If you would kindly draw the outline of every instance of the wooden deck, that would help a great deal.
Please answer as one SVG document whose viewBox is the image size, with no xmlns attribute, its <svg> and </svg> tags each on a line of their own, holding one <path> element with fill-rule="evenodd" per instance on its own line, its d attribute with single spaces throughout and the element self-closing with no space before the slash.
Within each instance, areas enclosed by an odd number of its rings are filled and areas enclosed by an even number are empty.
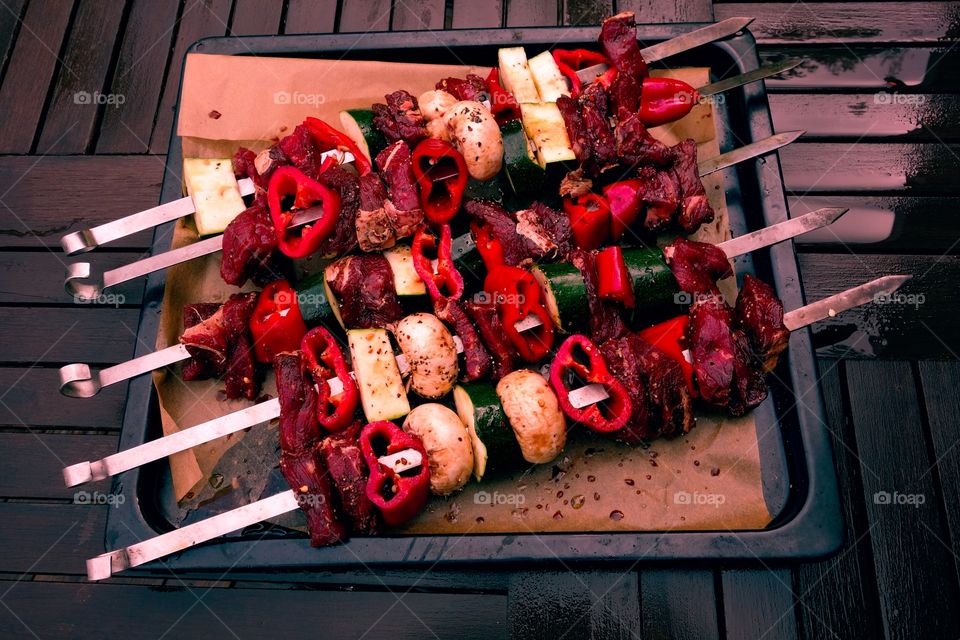
<svg viewBox="0 0 960 640">
<path fill-rule="evenodd" d="M 104 637 L 444 637 L 843 638 L 955 638 L 960 636 L 960 392 L 960 308 L 956 283 L 960 281 L 960 2 L 729 3 L 610 0 L 341 0 L 0 0 L 0 382 L 0 637 Z M 68 362 L 117 363 L 132 356 L 141 290 L 136 285 L 121 287 L 126 302 L 119 307 L 73 304 L 60 285 L 65 261 L 57 246 L 60 235 L 157 204 L 184 50 L 204 36 L 599 23 L 604 14 L 633 8 L 642 22 L 703 21 L 748 14 L 764 60 L 801 55 L 807 62 L 788 78 L 767 83 L 777 129 L 806 129 L 809 135 L 780 153 L 792 211 L 827 205 L 850 206 L 861 217 L 844 234 L 875 232 L 876 220 L 893 220 L 889 236 L 864 244 L 809 244 L 798 247 L 805 292 L 811 301 L 883 273 L 910 273 L 907 293 L 922 294 L 923 303 L 866 308 L 818 331 L 819 363 L 845 513 L 847 542 L 838 556 L 819 563 L 672 566 L 605 565 L 595 570 L 466 567 L 454 570 L 120 577 L 92 585 L 85 580 L 84 559 L 102 552 L 106 506 L 75 504 L 59 473 L 67 463 L 115 452 L 126 390 L 114 387 L 83 403 L 56 394 L 56 368 Z M 142 233 L 89 256 L 98 263 L 115 266 L 138 258 L 150 240 Z M 916 506 L 877 504 L 877 492 L 918 495 Z M 81 95 L 123 96 L 123 104 L 86 104 Z M 832 344 L 858 340 L 859 355 Z"/>
</svg>

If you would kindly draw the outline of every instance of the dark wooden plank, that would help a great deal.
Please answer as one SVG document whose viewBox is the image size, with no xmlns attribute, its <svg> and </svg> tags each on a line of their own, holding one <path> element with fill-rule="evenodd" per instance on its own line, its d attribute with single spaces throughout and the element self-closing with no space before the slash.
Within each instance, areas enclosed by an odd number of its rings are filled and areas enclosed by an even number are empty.
<svg viewBox="0 0 960 640">
<path fill-rule="evenodd" d="M 453 5 L 452 28 L 461 28 L 500 27 L 503 23 L 504 0 L 490 0 L 479 3 L 474 0 L 454 0 Z"/>
<path fill-rule="evenodd" d="M 881 92 L 874 94 L 838 94 L 782 93 L 769 95 L 770 106 L 775 126 L 780 130 L 806 130 L 805 139 L 825 138 L 870 139 L 881 137 L 894 137 L 912 140 L 954 142 L 960 139 L 960 95 L 895 93 Z M 811 113 L 817 114 L 817 118 L 810 118 Z"/>
<path fill-rule="evenodd" d="M 788 197 L 791 215 L 796 216 L 823 207 L 845 207 L 851 209 L 846 215 L 828 228 L 799 238 L 803 250 L 815 247 L 819 250 L 826 250 L 843 253 L 849 250 L 874 253 L 955 254 L 960 251 L 960 246 L 954 246 L 960 231 L 960 198 L 952 197 L 797 195 Z"/>
<path fill-rule="evenodd" d="M 179 4 L 179 0 L 134 0 L 125 27 L 120 52 L 110 86 L 110 93 L 124 96 L 123 103 L 104 111 L 97 142 L 97 153 L 143 153 L 147 151 L 163 84 L 171 45 L 176 29 L 176 20 Z"/>
<path fill-rule="evenodd" d="M 767 88 L 775 91 L 821 89 L 851 91 L 855 90 L 888 91 L 892 88 L 921 93 L 952 93 L 957 85 L 959 71 L 956 67 L 960 53 L 953 48 L 822 45 L 802 46 L 766 46 L 759 50 L 763 62 L 771 62 L 789 58 L 801 58 L 804 62 L 794 69 L 766 82 Z"/>
<path fill-rule="evenodd" d="M 338 28 L 339 32 L 362 32 L 385 31 L 390 30 L 391 6 L 391 0 L 343 0 Z"/>
<path fill-rule="evenodd" d="M 33 582 L 18 583 L 3 600 L 7 606 L 0 610 L 0 624 L 10 639 L 44 637 L 82 637 L 95 628 L 102 637 L 155 638 L 169 630 L 169 636 L 178 638 L 271 636 L 287 638 L 313 638 L 318 636 L 318 626 L 307 620 L 322 620 L 320 635 L 333 638 L 387 637 L 399 640 L 441 637 L 472 639 L 505 638 L 505 597 L 501 595 L 324 591 L 299 590 L 202 588 L 186 589 L 174 578 L 163 589 L 109 584 Z M 131 615 L 104 615 L 117 610 Z"/>
<path fill-rule="evenodd" d="M 5 114 L 0 123 L 0 153 L 28 153 L 32 148 L 36 130 L 39 125 L 51 80 L 59 62 L 61 48 L 73 8 L 73 1 L 64 0 L 60 2 L 32 2 L 28 7 L 0 89 L 0 113 Z"/>
<path fill-rule="evenodd" d="M 224 35 L 227 31 L 231 4 L 230 0 L 186 0 L 178 25 L 175 43 L 171 54 L 154 127 L 150 139 L 150 153 L 166 154 L 174 117 L 174 107 L 177 99 L 182 66 L 187 48 L 194 42 L 203 37 Z"/>
<path fill-rule="evenodd" d="M 332 33 L 335 29 L 337 2 L 316 2 L 312 0 L 289 0 L 287 10 L 284 27 L 284 33 L 290 34 L 309 33 Z"/>
<path fill-rule="evenodd" d="M 521 1 L 515 0 L 507 1 L 506 26 L 510 27 L 529 26 L 551 26 L 558 24 L 559 9 L 557 0 L 527 0 Z"/>
<path fill-rule="evenodd" d="M 63 57 L 63 64 L 57 78 L 52 99 L 42 126 L 37 152 L 43 154 L 84 153 L 93 142 L 98 112 L 115 108 L 118 102 L 125 100 L 125 95 L 103 93 L 125 6 L 124 0 L 104 0 L 100 2 L 79 3 Z"/>
<path fill-rule="evenodd" d="M 713 572 L 705 569 L 642 569 L 640 576 L 641 609 L 643 618 L 642 637 L 646 640 L 710 640 L 720 638 L 717 616 L 716 597 Z"/>
<path fill-rule="evenodd" d="M 410 30 L 424 30 L 428 29 L 437 30 L 443 29 L 445 20 L 445 0 L 423 0 L 415 3 L 409 0 L 400 0 L 394 4 L 391 31 Z"/>
<path fill-rule="evenodd" d="M 5 453 L 4 473 L 0 474 L 0 497 L 6 498 L 47 499 L 73 499 L 77 489 L 65 487 L 62 478 L 62 469 L 66 466 L 84 461 L 100 459 L 117 451 L 118 439 L 116 435 L 77 435 L 37 433 L 17 433 L 5 432 L 0 434 L 0 446 Z M 105 493 L 110 491 L 110 479 L 86 485 L 81 489 Z"/>
<path fill-rule="evenodd" d="M 862 494 L 862 480 L 852 428 L 844 406 L 840 362 L 832 359 L 819 359 L 820 383 L 823 392 L 828 430 L 838 477 L 844 520 L 846 543 L 837 556 L 822 562 L 800 564 L 794 571 L 798 598 L 803 604 L 799 609 L 805 638 L 871 639 L 882 637 L 880 622 L 873 613 L 879 605 Z"/>
<path fill-rule="evenodd" d="M 14 0 L 3 3 L 3 8 L 0 12 L 0 83 L 1 83 L 15 43 L 26 4 L 26 0 Z"/>
<path fill-rule="evenodd" d="M 956 391 L 960 382 L 960 365 L 956 362 L 922 362 L 918 364 L 923 396 L 937 468 L 930 474 L 939 480 L 946 518 L 950 533 L 949 542 L 960 573 L 960 449 L 957 445 L 960 440 L 960 397 Z"/>
<path fill-rule="evenodd" d="M 781 569 L 764 569 L 725 570 L 721 573 L 725 629 L 725 638 L 729 640 L 767 638 L 787 639 L 798 637 L 794 606 L 796 606 L 789 571 Z"/>
<path fill-rule="evenodd" d="M 2 570 L 17 573 L 86 574 L 85 560 L 104 551 L 104 538 L 106 511 L 110 507 L 105 504 L 43 504 L 18 502 L 20 503 L 0 503 L 0 515 L 6 525 L 0 529 L 0 540 L 4 544 L 5 552 Z M 60 479 L 55 477 L 49 481 L 57 483 Z M 10 629 L 10 625 L 4 624 L 3 628 Z"/>
<path fill-rule="evenodd" d="M 0 157 L 0 247 L 30 247 L 47 246 L 59 249 L 59 238 L 66 233 L 89 227 L 155 206 L 158 202 L 164 170 L 164 159 L 156 156 L 122 157 L 63 157 L 48 156 L 44 157 Z M 143 248 L 150 244 L 150 235 L 142 233 L 109 245 L 120 248 Z"/>
<path fill-rule="evenodd" d="M 598 25 L 613 13 L 613 0 L 561 0 L 561 6 L 562 24 L 567 25 Z"/>
<path fill-rule="evenodd" d="M 230 31 L 232 35 L 274 35 L 279 33 L 281 17 L 283 6 L 283 0 L 235 0 L 234 5 Z"/>
<path fill-rule="evenodd" d="M 954 194 L 960 189 L 956 176 L 960 170 L 960 145 L 917 143 L 882 144 L 878 143 L 813 143 L 797 142 L 778 151 L 782 161 L 785 186 L 792 193 L 869 191 L 874 192 L 889 192 L 908 191 L 916 195 Z"/>
<path fill-rule="evenodd" d="M 140 312 L 136 309 L 84 308 L 78 306 L 65 308 L 0 307 L 0 322 L 8 335 L 17 336 L 17 340 L 5 340 L 0 347 L 0 362 L 24 364 L 85 362 L 110 363 L 121 362 L 132 357 L 136 340 L 135 336 Z"/>
<path fill-rule="evenodd" d="M 641 627 L 637 573 L 627 568 L 621 571 L 521 571 L 511 574 L 508 596 L 508 621 L 511 637 L 535 638 L 584 637 L 607 638 L 634 638 Z"/>
<path fill-rule="evenodd" d="M 805 253 L 799 255 L 805 293 L 808 301 L 814 301 L 887 274 L 909 274 L 914 276 L 890 299 L 857 307 L 817 323 L 812 327 L 814 344 L 821 349 L 821 355 L 913 359 L 933 358 L 937 359 L 956 358 L 960 351 L 960 333 L 954 319 L 960 316 L 960 303 L 952 293 L 959 278 L 960 258 L 955 257 L 815 254 Z"/>
<path fill-rule="evenodd" d="M 100 272 L 133 262 L 145 256 L 140 253 L 104 253 L 92 252 L 77 259 L 68 258 L 53 250 L 24 252 L 18 251 L 0 252 L 0 304 L 70 304 L 78 302 L 63 289 L 63 278 L 67 263 L 75 260 L 88 262 L 93 265 L 95 272 Z M 139 304 L 142 298 L 142 283 L 128 282 L 109 289 L 104 297 L 94 305 L 106 304 L 110 306 Z"/>
<path fill-rule="evenodd" d="M 730 3 L 718 4 L 714 11 L 717 20 L 735 16 L 752 16 L 756 19 L 750 26 L 750 30 L 762 45 L 798 42 L 806 44 L 837 43 L 891 43 L 934 44 L 956 41 L 957 34 L 954 28 L 960 18 L 960 2 L 913 2 L 907 3 L 847 2 L 783 3 L 765 2 L 761 3 Z M 905 20 L 905 10 L 910 16 Z"/>
<path fill-rule="evenodd" d="M 669 3 L 652 0 L 618 0 L 617 5 L 618 11 L 635 11 L 637 23 L 650 24 L 677 22 L 713 22 L 713 10 L 712 3 L 708 0 L 679 0 Z"/>
<path fill-rule="evenodd" d="M 885 637 L 956 637 L 960 631 L 960 622 L 955 604 L 959 596 L 954 559 L 948 546 L 944 546 L 947 534 L 938 506 L 939 499 L 929 468 L 933 462 L 928 455 L 913 374 L 909 363 L 849 362 L 846 366 L 851 411 L 863 481 L 863 499 L 866 504 Z"/>
<path fill-rule="evenodd" d="M 58 393 L 59 381 L 57 369 L 40 367 L 29 368 L 15 367 L 1 367 L 0 375 L 0 426 L 14 428 L 25 431 L 32 428 L 74 428 L 118 431 L 121 427 L 127 384 L 121 383 L 106 388 L 93 398 L 86 399 L 68 398 Z"/>
</svg>

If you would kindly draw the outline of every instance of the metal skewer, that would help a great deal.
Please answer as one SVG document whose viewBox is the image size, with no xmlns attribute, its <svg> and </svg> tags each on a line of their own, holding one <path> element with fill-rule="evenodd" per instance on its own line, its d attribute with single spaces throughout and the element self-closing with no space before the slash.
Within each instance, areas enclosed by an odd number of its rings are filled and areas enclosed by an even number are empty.
<svg viewBox="0 0 960 640">
<path fill-rule="evenodd" d="M 296 509 L 300 506 L 296 493 L 291 489 L 269 497 L 163 534 L 124 548 L 104 553 L 87 561 L 88 579 L 93 580 L 105 579 L 117 572 L 155 560 L 165 556 Z M 868 302 L 879 296 L 893 294 L 910 276 L 886 276 L 795 310 L 785 315 L 785 322 L 792 331 L 814 322 Z M 576 398 L 575 406 L 584 406 L 605 400 L 607 396 L 602 385 L 589 385 L 570 392 L 571 402 Z"/>
</svg>

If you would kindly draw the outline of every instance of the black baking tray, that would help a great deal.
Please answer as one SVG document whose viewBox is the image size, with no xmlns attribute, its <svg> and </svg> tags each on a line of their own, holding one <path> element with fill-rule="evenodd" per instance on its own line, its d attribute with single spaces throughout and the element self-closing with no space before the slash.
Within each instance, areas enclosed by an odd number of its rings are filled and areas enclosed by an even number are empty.
<svg viewBox="0 0 960 640">
<path fill-rule="evenodd" d="M 844 539 L 834 467 L 809 331 L 797 331 L 771 379 L 771 396 L 756 412 L 765 496 L 774 520 L 763 530 L 731 531 L 633 532 L 388 536 L 354 538 L 347 545 L 311 549 L 301 533 L 243 532 L 198 546 L 163 560 L 163 570 L 269 569 L 486 562 L 733 560 L 820 558 L 837 551 Z M 188 51 L 223 55 L 312 57 L 490 65 L 500 46 L 523 44 L 530 55 L 553 46 L 589 46 L 596 42 L 597 27 L 458 30 L 454 31 L 213 38 L 198 41 Z M 169 470 L 165 460 L 125 473 L 115 480 L 114 490 L 126 498 L 108 512 L 106 549 L 122 548 L 171 529 L 160 503 L 169 499 Z M 783 221 L 788 217 L 779 162 L 774 154 L 723 172 L 733 235 Z M 754 83 L 725 94 L 718 108 L 722 152 L 773 134 L 773 128 L 763 83 Z M 752 272 L 773 284 L 788 310 L 804 304 L 793 243 L 783 243 L 736 260 L 737 276 Z M 747 32 L 668 59 L 671 66 L 710 66 L 717 80 L 756 68 L 759 63 L 753 36 Z M 125 450 L 161 435 L 157 397 L 149 375 L 129 382 L 120 446 Z M 160 272 L 148 277 L 139 325 L 136 357 L 149 353 L 157 335 L 166 274 Z M 171 140 L 161 200 L 165 202 L 181 197 L 181 145 L 175 133 Z M 702 24 L 638 25 L 641 47 L 654 44 L 705 25 Z M 168 249 L 173 225 L 156 228 L 152 247 L 154 254 Z M 141 568 L 142 572 L 161 568 L 159 562 Z"/>
</svg>

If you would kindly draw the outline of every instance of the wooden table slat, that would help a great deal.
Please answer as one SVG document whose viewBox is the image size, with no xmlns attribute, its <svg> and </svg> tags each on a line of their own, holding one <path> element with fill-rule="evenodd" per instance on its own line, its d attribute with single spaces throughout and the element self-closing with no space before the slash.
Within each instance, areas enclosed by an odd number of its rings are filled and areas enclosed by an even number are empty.
<svg viewBox="0 0 960 640">
<path fill-rule="evenodd" d="M 94 398 L 80 399 L 62 396 L 58 390 L 59 381 L 57 368 L 3 366 L 0 370 L 0 426 L 20 429 L 31 428 L 75 428 L 119 431 L 125 404 L 127 383 L 120 383 L 104 389 Z M 37 411 L 42 405 L 43 411 Z"/>
<path fill-rule="evenodd" d="M 5 70 L 10 58 L 26 5 L 26 0 L 12 0 L 3 4 L 4 10 L 0 10 L 0 84 L 1 86 Z"/>
<path fill-rule="evenodd" d="M 66 466 L 85 461 L 97 460 L 117 452 L 118 439 L 116 435 L 86 435 L 2 432 L 0 436 L 0 447 L 5 452 L 4 473 L 0 474 L 0 498 L 56 499 L 73 499 L 78 490 L 95 491 L 106 494 L 110 491 L 110 479 L 74 488 L 67 488 L 62 481 L 62 469 Z"/>
<path fill-rule="evenodd" d="M 445 0 L 394 0 L 391 30 L 397 31 L 402 30 L 443 30 L 445 21 Z"/>
<path fill-rule="evenodd" d="M 232 35 L 273 35 L 279 32 L 284 0 L 235 0 L 234 5 L 230 31 Z"/>
<path fill-rule="evenodd" d="M 721 572 L 725 629 L 724 637 L 728 640 L 754 640 L 758 638 L 773 638 L 784 640 L 798 637 L 795 607 L 800 606 L 795 602 L 790 572 L 783 569 L 761 568 L 729 570 Z"/>
<path fill-rule="evenodd" d="M 132 357 L 136 339 L 136 332 L 140 313 L 139 309 L 114 309 L 102 307 L 85 308 L 79 305 L 65 308 L 0 307 L 0 322 L 8 335 L 17 335 L 17 340 L 5 340 L 0 346 L 0 361 L 20 364 L 90 362 L 113 364 L 124 361 Z"/>
<path fill-rule="evenodd" d="M 107 76 L 124 11 L 124 0 L 105 0 L 100 2 L 79 3 L 63 56 L 63 64 L 57 77 L 51 102 L 44 120 L 36 152 L 43 154 L 65 154 L 85 152 L 93 141 L 99 112 L 117 108 L 118 102 L 127 97 L 105 91 Z"/>
<path fill-rule="evenodd" d="M 144 253 L 89 253 L 80 258 L 67 258 L 55 250 L 45 251 L 10 251 L 0 252 L 0 304 L 27 304 L 31 305 L 50 304 L 64 305 L 77 303 L 63 288 L 66 264 L 75 260 L 89 262 L 97 273 L 136 261 L 144 257 Z M 108 306 L 137 305 L 142 301 L 143 283 L 139 281 L 130 281 L 106 290 L 100 301 L 90 304 L 96 306 L 103 304 Z M 31 282 L 31 287 L 27 290 L 18 285 L 24 282 Z"/>
<path fill-rule="evenodd" d="M 338 28 L 338 32 L 360 32 L 389 31 L 392 11 L 391 0 L 342 0 Z"/>
<path fill-rule="evenodd" d="M 503 15 L 505 0 L 489 0 L 479 3 L 474 0 L 453 0 L 452 28 L 463 28 L 501 27 L 503 23 Z"/>
<path fill-rule="evenodd" d="M 634 11 L 637 17 L 637 23 L 653 24 L 679 22 L 709 22 L 714 20 L 714 10 L 711 2 L 700 0 L 678 0 L 669 3 L 656 0 L 617 0 L 617 11 Z"/>
<path fill-rule="evenodd" d="M 558 24 L 559 14 L 558 0 L 533 0 L 527 1 L 507 0 L 506 26 L 510 27 L 531 26 L 552 26 Z"/>
<path fill-rule="evenodd" d="M 317 33 L 330 33 L 334 32 L 336 25 L 337 2 L 317 2 L 313 0 L 288 0 L 284 28 L 284 34 Z"/>
<path fill-rule="evenodd" d="M 714 571 L 706 569 L 692 569 L 671 568 L 667 569 L 643 569 L 640 573 L 641 608 L 643 619 L 642 637 L 646 640 L 713 640 L 721 637 L 717 615 L 717 606 Z"/>
</svg>

